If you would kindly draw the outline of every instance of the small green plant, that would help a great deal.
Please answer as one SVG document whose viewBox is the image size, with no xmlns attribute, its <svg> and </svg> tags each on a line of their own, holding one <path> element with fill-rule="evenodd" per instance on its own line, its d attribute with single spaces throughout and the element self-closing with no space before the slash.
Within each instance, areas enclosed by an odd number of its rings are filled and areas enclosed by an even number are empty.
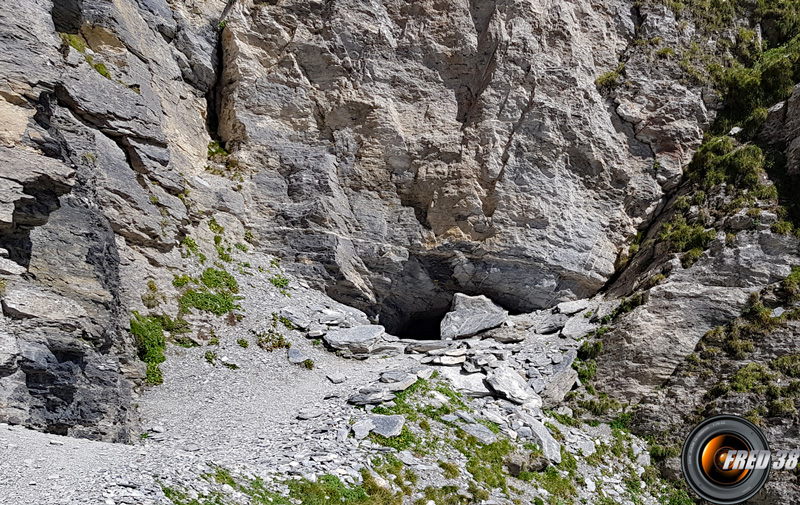
<svg viewBox="0 0 800 505">
<path fill-rule="evenodd" d="M 234 370 L 238 370 L 240 367 L 237 365 L 233 363 L 227 362 L 223 362 L 223 365 L 228 368 Z"/>
<path fill-rule="evenodd" d="M 689 225 L 682 216 L 677 216 L 671 221 L 664 224 L 659 237 L 663 241 L 668 243 L 671 251 L 678 252 L 685 252 L 697 248 L 703 251 L 716 234 L 713 229 L 707 231 L 701 224 Z"/>
<path fill-rule="evenodd" d="M 621 75 L 625 67 L 625 63 L 620 63 L 615 70 L 607 72 L 603 74 L 596 79 L 595 84 L 599 89 L 604 89 L 608 90 L 616 86 Z"/>
<path fill-rule="evenodd" d="M 669 47 L 665 47 L 657 51 L 656 54 L 659 58 L 666 59 L 671 59 L 676 56 L 675 55 L 675 50 Z"/>
<path fill-rule="evenodd" d="M 585 361 L 597 358 L 601 354 L 603 347 L 602 341 L 597 340 L 590 342 L 588 340 L 583 342 L 581 346 L 578 350 L 578 358 Z"/>
<path fill-rule="evenodd" d="M 222 316 L 234 310 L 242 309 L 236 302 L 237 298 L 227 293 L 213 293 L 201 292 L 193 289 L 189 289 L 183 294 L 179 300 L 179 305 L 181 312 L 188 312 L 192 308 L 212 313 L 217 316 Z"/>
<path fill-rule="evenodd" d="M 255 243 L 255 239 L 254 235 L 251 230 L 246 230 L 244 236 L 245 241 L 251 244 Z"/>
<path fill-rule="evenodd" d="M 216 140 L 212 140 L 208 145 L 208 158 L 213 158 L 217 156 L 222 156 L 224 157 L 229 155 L 230 153 L 222 147 L 220 143 Z"/>
<path fill-rule="evenodd" d="M 166 347 L 166 344 L 163 332 L 163 328 L 159 319 L 151 316 L 142 316 L 137 312 L 133 311 L 133 316 L 130 322 L 130 330 L 132 335 L 134 335 L 139 357 L 147 366 L 146 373 L 146 383 L 152 385 L 163 384 L 163 377 L 159 365 L 165 361 L 164 351 Z"/>
<path fill-rule="evenodd" d="M 237 293 L 239 292 L 239 287 L 235 278 L 226 271 L 212 268 L 206 268 L 202 274 L 200 280 L 204 286 L 210 289 L 224 292 Z"/>
<path fill-rule="evenodd" d="M 269 279 L 272 284 L 277 288 L 284 289 L 288 287 L 290 282 L 289 279 L 281 274 L 276 274 Z"/>
<path fill-rule="evenodd" d="M 218 346 L 219 344 L 219 337 L 215 336 L 213 336 L 209 339 L 208 344 L 208 346 Z"/>
<path fill-rule="evenodd" d="M 182 242 L 182 246 L 186 248 L 191 254 L 197 255 L 199 251 L 198 246 L 196 242 L 193 238 L 186 236 Z"/>
<path fill-rule="evenodd" d="M 214 366 L 217 358 L 217 353 L 212 351 L 206 351 L 205 356 L 204 355 L 206 362 Z"/>
<path fill-rule="evenodd" d="M 234 248 L 235 247 L 241 251 L 246 253 L 248 252 L 248 248 L 245 244 L 241 243 L 238 243 L 234 244 Z"/>
<path fill-rule="evenodd" d="M 222 235 L 224 233 L 225 229 L 225 228 L 218 224 L 215 218 L 212 217 L 209 222 L 208 224 L 209 230 L 218 235 Z"/>
<path fill-rule="evenodd" d="M 249 347 L 249 341 L 243 338 L 241 338 L 237 340 L 237 344 L 241 347 L 245 349 Z"/>
<path fill-rule="evenodd" d="M 457 465 L 449 462 L 441 461 L 441 460 L 437 462 L 439 466 L 443 471 L 445 478 L 450 479 L 454 479 L 460 477 L 460 471 Z"/>
<path fill-rule="evenodd" d="M 309 359 L 305 359 L 301 364 L 303 367 L 309 370 L 313 370 L 314 366 L 315 365 L 313 360 Z"/>
<path fill-rule="evenodd" d="M 174 274 L 174 278 L 172 282 L 173 286 L 177 288 L 181 288 L 185 286 L 192 281 L 191 277 L 185 274 L 179 276 Z"/>
</svg>

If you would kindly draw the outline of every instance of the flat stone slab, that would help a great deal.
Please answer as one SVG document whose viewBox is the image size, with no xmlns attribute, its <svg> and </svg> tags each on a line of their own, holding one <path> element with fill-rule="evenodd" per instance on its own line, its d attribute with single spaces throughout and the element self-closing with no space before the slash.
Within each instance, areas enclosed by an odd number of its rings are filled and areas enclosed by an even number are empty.
<svg viewBox="0 0 800 505">
<path fill-rule="evenodd" d="M 346 377 L 343 373 L 339 372 L 334 372 L 327 374 L 327 378 L 334 384 L 339 384 L 345 382 L 346 378 Z"/>
<path fill-rule="evenodd" d="M 487 427 L 483 425 L 475 423 L 476 424 L 467 424 L 460 426 L 466 433 L 476 438 L 480 442 L 484 444 L 490 444 L 497 441 L 496 435 Z"/>
<path fill-rule="evenodd" d="M 323 337 L 327 344 L 337 350 L 347 350 L 353 353 L 370 353 L 373 347 L 378 340 L 385 332 L 384 327 L 379 325 L 365 325 L 342 329 L 330 331 Z"/>
<path fill-rule="evenodd" d="M 389 401 L 394 400 L 395 396 L 394 394 L 387 390 L 383 389 L 384 390 L 372 390 L 360 393 L 352 396 L 348 399 L 348 403 L 356 405 L 375 405 Z"/>
<path fill-rule="evenodd" d="M 300 364 L 310 359 L 309 356 L 298 350 L 294 348 L 290 348 L 287 352 L 288 360 L 291 364 Z"/>
<path fill-rule="evenodd" d="M 394 437 L 400 435 L 405 422 L 404 416 L 400 415 L 374 415 L 370 417 L 370 419 L 374 426 L 372 432 L 387 438 Z"/>
<path fill-rule="evenodd" d="M 488 298 L 482 295 L 476 296 L 470 296 L 458 292 L 454 296 L 451 311 L 446 314 L 440 325 L 441 339 L 452 339 L 471 336 L 481 331 L 500 326 L 508 317 L 508 312 L 495 304 Z"/>
</svg>

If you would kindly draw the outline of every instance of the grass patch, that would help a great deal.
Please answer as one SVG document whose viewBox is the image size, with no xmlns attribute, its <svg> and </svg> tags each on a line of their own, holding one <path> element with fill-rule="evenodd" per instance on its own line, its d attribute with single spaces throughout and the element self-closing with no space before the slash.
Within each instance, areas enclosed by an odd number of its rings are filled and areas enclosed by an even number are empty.
<svg viewBox="0 0 800 505">
<path fill-rule="evenodd" d="M 139 357 L 147 365 L 146 374 L 146 383 L 150 385 L 157 385 L 163 383 L 163 377 L 159 365 L 166 360 L 164 353 L 166 346 L 162 325 L 159 318 L 151 316 L 142 316 L 137 312 L 133 312 L 133 316 L 130 322 L 130 330 L 132 335 L 134 335 Z"/>
<path fill-rule="evenodd" d="M 192 308 L 211 313 L 217 316 L 221 316 L 234 310 L 241 309 L 241 306 L 236 303 L 237 298 L 227 293 L 208 293 L 190 289 L 183 294 L 179 300 L 179 305 L 181 312 L 188 312 Z"/>
<path fill-rule="evenodd" d="M 239 288 L 238 283 L 234 277 L 226 271 L 212 268 L 206 268 L 203 273 L 200 280 L 207 288 L 222 291 L 227 291 L 233 293 L 239 293 Z"/>
</svg>

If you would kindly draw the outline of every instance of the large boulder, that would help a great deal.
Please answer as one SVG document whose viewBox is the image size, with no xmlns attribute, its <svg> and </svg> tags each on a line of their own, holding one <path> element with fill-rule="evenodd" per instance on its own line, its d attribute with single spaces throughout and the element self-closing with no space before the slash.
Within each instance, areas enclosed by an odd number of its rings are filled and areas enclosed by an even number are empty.
<svg viewBox="0 0 800 505">
<path fill-rule="evenodd" d="M 451 311 L 446 314 L 440 325 L 441 339 L 451 339 L 471 336 L 481 331 L 500 326 L 508 317 L 508 312 L 495 304 L 485 296 L 468 296 L 461 293 L 456 293 L 453 299 Z"/>
<path fill-rule="evenodd" d="M 369 355 L 380 338 L 385 332 L 384 327 L 379 325 L 365 325 L 349 328 L 345 328 L 331 331 L 325 334 L 324 339 L 327 344 L 334 349 L 347 352 L 360 357 Z"/>
</svg>

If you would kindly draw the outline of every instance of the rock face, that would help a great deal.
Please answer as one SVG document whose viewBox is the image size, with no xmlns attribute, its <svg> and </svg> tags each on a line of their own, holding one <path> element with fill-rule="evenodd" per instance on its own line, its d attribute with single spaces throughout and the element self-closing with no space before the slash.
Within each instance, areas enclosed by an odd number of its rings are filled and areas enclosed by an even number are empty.
<svg viewBox="0 0 800 505">
<path fill-rule="evenodd" d="M 481 331 L 499 326 L 507 319 L 508 313 L 483 295 L 471 297 L 457 292 L 453 299 L 451 310 L 446 314 L 441 323 L 440 328 L 442 339 L 450 339 L 471 336 Z"/>
<path fill-rule="evenodd" d="M 164 289 L 172 276 L 163 268 L 180 264 L 176 248 L 190 222 L 185 204 L 177 195 L 187 193 L 185 178 L 202 169 L 208 137 L 205 117 L 206 93 L 215 82 L 214 33 L 201 15 L 159 0 L 144 3 L 53 0 L 0 6 L 1 32 L 16 35 L 2 38 L 3 59 L 0 63 L 0 208 L 0 248 L 5 249 L 1 283 L 4 368 L 0 374 L 0 421 L 24 424 L 53 433 L 128 442 L 137 417 L 132 410 L 132 385 L 141 382 L 144 372 L 127 329 L 130 310 L 145 310 L 141 297 L 150 279 Z"/>
<path fill-rule="evenodd" d="M 318 2 L 238 3 L 231 12 L 222 39 L 224 67 L 221 80 L 220 136 L 236 153 L 237 165 L 252 176 L 242 193 L 252 197 L 250 225 L 267 251 L 298 260 L 297 269 L 332 296 L 378 316 L 390 333 L 399 333 L 420 320 L 442 316 L 453 293 L 484 294 L 509 309 L 526 311 L 593 294 L 611 277 L 620 247 L 653 215 L 665 189 L 674 187 L 711 117 L 699 88 L 677 84 L 678 65 L 653 65 L 648 52 L 631 49 L 625 77 L 630 84 L 613 101 L 599 93 L 594 79 L 619 65 L 619 56 L 634 39 L 641 14 L 647 14 L 642 28 L 652 35 L 678 39 L 677 19 L 665 7 L 638 12 L 630 2 L 570 1 L 554 7 L 534 1 L 477 4 L 391 1 L 373 3 L 366 11 L 359 0 L 342 1 L 330 9 Z"/>
</svg>

